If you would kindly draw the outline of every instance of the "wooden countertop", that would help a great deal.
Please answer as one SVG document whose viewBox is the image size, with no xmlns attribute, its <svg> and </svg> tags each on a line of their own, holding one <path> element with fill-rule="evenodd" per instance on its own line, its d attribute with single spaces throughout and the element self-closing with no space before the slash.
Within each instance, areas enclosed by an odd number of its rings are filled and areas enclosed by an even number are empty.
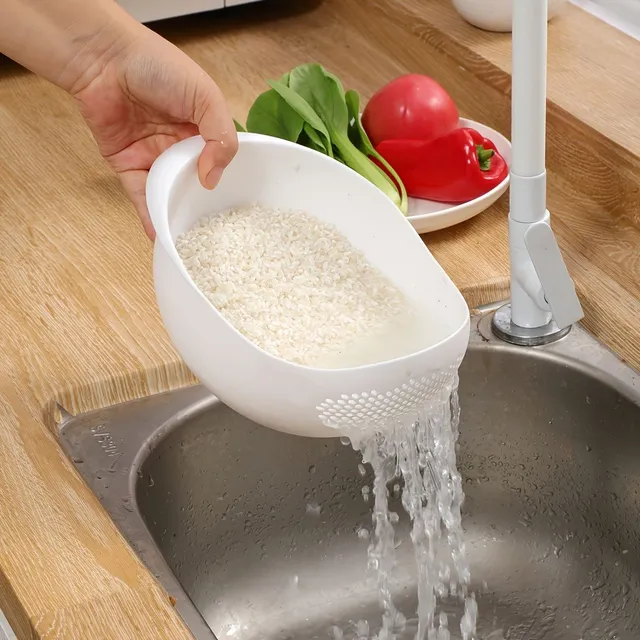
<svg viewBox="0 0 640 640">
<path fill-rule="evenodd" d="M 74 413 L 185 385 L 193 381 L 168 341 L 155 306 L 151 274 L 151 248 L 117 182 L 100 158 L 70 98 L 4 59 L 0 65 L 0 342 L 0 603 L 19 637 L 135 640 L 190 637 L 163 590 L 146 571 L 59 448 L 52 433 L 56 399 Z M 549 199 L 553 222 L 586 309 L 585 326 L 640 369 L 640 111 L 640 81 L 631 61 L 640 59 L 640 44 L 571 6 L 550 28 L 549 125 Z M 509 36 L 479 32 L 463 23 L 446 0 L 293 0 L 175 21 L 158 29 L 183 48 L 218 80 L 240 120 L 267 78 L 307 61 L 320 61 L 366 97 L 382 83 L 408 70 L 439 77 L 466 115 L 509 133 Z M 473 305 L 507 296 L 506 200 L 461 226 L 424 237 L 428 245 Z"/>
</svg>

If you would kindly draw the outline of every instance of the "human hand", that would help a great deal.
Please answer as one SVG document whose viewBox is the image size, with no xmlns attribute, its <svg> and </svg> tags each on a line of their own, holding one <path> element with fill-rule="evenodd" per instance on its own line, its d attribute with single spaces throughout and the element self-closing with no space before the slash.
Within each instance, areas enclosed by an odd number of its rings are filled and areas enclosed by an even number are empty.
<svg viewBox="0 0 640 640">
<path fill-rule="evenodd" d="M 213 189 L 237 150 L 237 136 L 233 121 L 221 91 L 211 77 L 183 52 L 147 28 L 137 25 L 133 29 L 134 36 L 110 51 L 99 64 L 93 66 L 71 90 L 103 156 L 119 176 L 139 215 L 146 233 L 152 240 L 155 236 L 146 205 L 145 189 L 148 171 L 157 157 L 175 142 L 200 133 L 206 142 L 198 163 L 199 179 L 205 188 Z"/>
</svg>

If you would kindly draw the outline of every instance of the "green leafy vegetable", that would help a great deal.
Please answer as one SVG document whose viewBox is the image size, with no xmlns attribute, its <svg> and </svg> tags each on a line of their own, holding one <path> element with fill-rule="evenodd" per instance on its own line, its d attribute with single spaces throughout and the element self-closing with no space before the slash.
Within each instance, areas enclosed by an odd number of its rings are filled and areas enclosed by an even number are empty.
<svg viewBox="0 0 640 640">
<path fill-rule="evenodd" d="M 333 157 L 331 146 L 332 141 L 325 124 L 309 103 L 293 89 L 276 81 L 269 81 L 270 86 L 288 103 L 290 107 L 324 138 L 324 143 L 327 149 L 327 154 Z"/>
<path fill-rule="evenodd" d="M 239 122 L 234 119 L 234 123 L 236 131 L 239 132 L 246 132 L 246 130 Z"/>
<path fill-rule="evenodd" d="M 408 207 L 408 198 L 405 186 L 397 173 L 391 166 L 374 148 L 362 124 L 360 110 L 360 96 L 355 90 L 348 90 L 345 95 L 345 99 L 347 106 L 350 120 L 349 125 L 349 136 L 354 145 L 363 153 L 370 157 L 375 157 L 378 161 L 386 170 L 391 175 L 400 191 L 400 195 L 401 201 L 400 208 L 406 215 Z"/>
<path fill-rule="evenodd" d="M 293 77 L 294 86 L 300 79 L 304 84 L 305 77 L 309 75 L 309 72 L 320 72 L 325 76 L 331 78 L 337 85 L 341 96 L 344 100 L 345 94 L 345 90 L 339 78 L 325 69 L 320 65 L 316 63 L 307 64 L 297 67 L 289 73 L 289 78 Z"/>
<path fill-rule="evenodd" d="M 297 142 L 303 127 L 304 121 L 275 90 L 271 89 L 259 95 L 250 110 L 247 119 L 247 130 L 253 133 L 258 133 Z"/>
<path fill-rule="evenodd" d="M 259 96 L 251 107 L 247 120 L 247 130 L 292 141 L 329 156 L 353 169 L 379 188 L 406 214 L 408 201 L 405 187 L 396 173 L 375 150 L 360 120 L 360 98 L 354 90 L 346 92 L 339 78 L 318 64 L 305 64 L 297 67 L 282 76 L 279 81 L 269 80 L 270 89 Z"/>
<path fill-rule="evenodd" d="M 401 197 L 396 187 L 383 171 L 378 168 L 373 162 L 352 143 L 349 137 L 349 114 L 344 91 L 338 79 L 324 70 L 319 64 L 300 65 L 290 73 L 290 89 L 303 98 L 325 124 L 332 144 L 338 151 L 345 164 L 368 179 L 385 193 L 400 207 Z"/>
<path fill-rule="evenodd" d="M 303 127 L 303 131 L 309 140 L 309 146 L 315 150 L 325 154 L 329 155 L 330 148 L 330 144 L 326 144 L 322 137 L 318 133 L 309 123 L 305 122 Z"/>
<path fill-rule="evenodd" d="M 331 135 L 332 131 L 340 136 L 348 130 L 348 111 L 344 96 L 344 91 L 339 84 L 335 76 L 329 75 L 319 64 L 306 64 L 295 68 L 290 74 L 290 88 L 303 98 L 314 110 L 323 121 Z"/>
</svg>

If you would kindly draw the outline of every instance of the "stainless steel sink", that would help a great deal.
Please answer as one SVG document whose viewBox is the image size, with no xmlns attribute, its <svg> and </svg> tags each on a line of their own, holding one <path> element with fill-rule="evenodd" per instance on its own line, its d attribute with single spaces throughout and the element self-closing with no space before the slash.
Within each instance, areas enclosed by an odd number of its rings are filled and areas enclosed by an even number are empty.
<svg viewBox="0 0 640 640">
<path fill-rule="evenodd" d="M 367 576 L 366 529 L 371 526 L 371 506 L 362 496 L 372 477 L 360 474 L 358 455 L 338 440 L 316 440 L 284 435 L 252 424 L 221 404 L 199 386 L 76 417 L 66 416 L 59 430 L 62 445 L 136 551 L 176 600 L 176 606 L 197 639 L 306 640 L 334 638 L 332 625 L 345 628 L 344 638 L 359 638 L 352 623 L 367 618 L 373 632 L 381 617 L 375 588 Z M 462 412 L 459 459 L 466 495 L 463 518 L 475 589 L 478 593 L 480 637 L 501 640 L 635 640 L 640 639 L 640 381 L 637 375 L 578 327 L 556 344 L 536 349 L 507 346 L 491 336 L 487 316 L 475 319 L 470 347 L 461 369 L 460 393 Z M 407 521 L 400 519 L 396 599 L 408 618 L 415 612 L 416 597 Z M 459 628 L 454 618 L 459 607 L 451 605 L 450 629 Z"/>
</svg>

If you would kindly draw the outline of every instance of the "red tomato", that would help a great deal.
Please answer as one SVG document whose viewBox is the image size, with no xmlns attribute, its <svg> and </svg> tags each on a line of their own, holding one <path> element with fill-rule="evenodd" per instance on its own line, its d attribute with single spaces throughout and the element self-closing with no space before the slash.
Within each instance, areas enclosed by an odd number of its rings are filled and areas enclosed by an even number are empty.
<svg viewBox="0 0 640 640">
<path fill-rule="evenodd" d="M 393 139 L 432 140 L 447 134 L 458 126 L 459 116 L 457 107 L 446 91 L 432 78 L 417 74 L 408 74 L 395 79 L 377 91 L 369 101 L 364 111 L 362 121 L 365 129 L 375 147 L 384 140 Z"/>
</svg>

